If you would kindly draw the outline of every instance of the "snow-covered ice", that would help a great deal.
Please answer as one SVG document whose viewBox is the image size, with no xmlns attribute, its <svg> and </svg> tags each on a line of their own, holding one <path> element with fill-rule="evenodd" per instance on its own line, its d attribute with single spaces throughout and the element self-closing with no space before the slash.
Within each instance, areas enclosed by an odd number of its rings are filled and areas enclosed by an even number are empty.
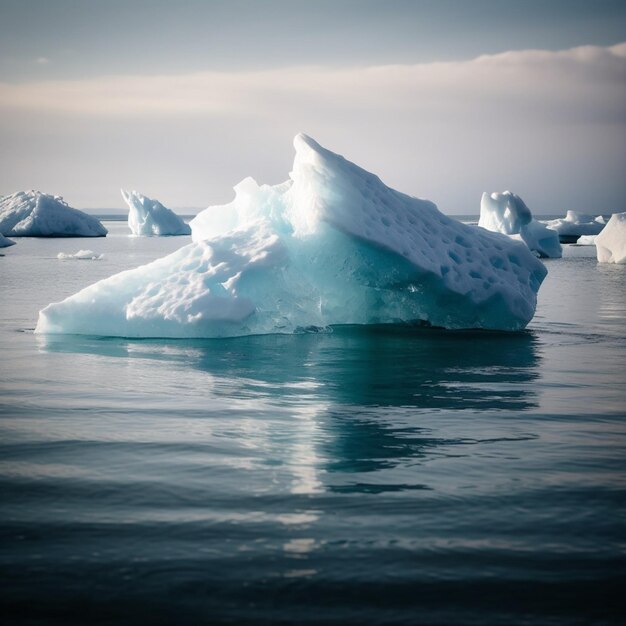
<svg viewBox="0 0 626 626">
<path fill-rule="evenodd" d="M 560 258 L 562 254 L 558 234 L 533 218 L 531 211 L 519 196 L 509 191 L 501 193 L 483 193 L 481 200 L 479 226 L 493 232 L 498 232 L 521 240 L 535 253 L 544 258 Z"/>
<path fill-rule="evenodd" d="M 40 312 L 36 332 L 88 334 L 134 337 L 213 337 L 268 333 L 286 333 L 338 324 L 364 324 L 420 321 L 449 328 L 522 329 L 534 315 L 537 292 L 547 271 L 524 244 L 444 216 L 432 202 L 411 197 L 385 186 L 379 178 L 320 146 L 304 134 L 295 137 L 296 155 L 289 181 L 276 186 L 258 185 L 249 177 L 235 188 L 236 197 L 229 205 L 210 207 L 192 221 L 193 243 L 147 265 L 118 274 L 94 284 L 59 303 L 51 304 Z"/>
<path fill-rule="evenodd" d="M 11 246 L 17 243 L 7 238 L 1 233 L 0 234 L 0 248 Z"/>
<path fill-rule="evenodd" d="M 128 192 L 122 189 L 122 196 L 129 206 L 128 225 L 133 234 L 139 236 L 164 236 L 191 235 L 191 229 L 179 216 L 156 200 L 151 199 L 135 191 Z"/>
<path fill-rule="evenodd" d="M 58 253 L 57 258 L 63 260 L 100 260 L 104 258 L 104 254 L 99 254 L 91 250 L 80 250 L 75 253 Z"/>
<path fill-rule="evenodd" d="M 565 243 L 575 243 L 579 237 L 585 235 L 596 235 L 600 233 L 604 227 L 605 221 L 602 215 L 596 217 L 570 210 L 568 210 L 565 217 L 545 222 L 547 227 L 557 232 L 561 241 Z"/>
<path fill-rule="evenodd" d="M 583 235 L 578 238 L 576 242 L 577 245 L 588 246 L 590 246 L 595 245 L 596 235 Z"/>
<path fill-rule="evenodd" d="M 595 240 L 598 261 L 602 263 L 607 263 L 626 264 L 626 212 L 612 215 L 605 227 Z"/>
<path fill-rule="evenodd" d="M 107 230 L 96 218 L 76 209 L 69 207 L 61 197 L 30 190 L 16 193 L 0 198 L 0 232 L 8 236 L 47 237 L 99 237 L 106 236 Z"/>
</svg>

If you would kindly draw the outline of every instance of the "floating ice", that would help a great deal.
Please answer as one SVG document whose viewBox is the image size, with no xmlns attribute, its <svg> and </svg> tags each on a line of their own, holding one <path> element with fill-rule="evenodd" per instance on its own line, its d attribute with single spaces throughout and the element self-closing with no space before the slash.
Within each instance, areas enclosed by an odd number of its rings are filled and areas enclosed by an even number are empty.
<svg viewBox="0 0 626 626">
<path fill-rule="evenodd" d="M 5 237 L 0 232 L 0 248 L 11 246 L 17 243 Z"/>
<path fill-rule="evenodd" d="M 561 243 L 575 243 L 581 235 L 596 235 L 600 233 L 604 227 L 605 223 L 604 218 L 600 215 L 596 217 L 568 210 L 565 218 L 561 218 L 549 221 L 545 223 L 548 228 L 557 231 Z"/>
<path fill-rule="evenodd" d="M 521 240 L 534 252 L 544 258 L 560 258 L 562 254 L 558 234 L 533 218 L 530 210 L 519 196 L 509 191 L 501 193 L 483 193 L 481 200 L 479 226 L 488 230 L 512 236 Z"/>
<path fill-rule="evenodd" d="M 69 207 L 60 196 L 54 196 L 33 190 L 24 192 L 19 192 L 0 198 L 0 233 L 11 236 L 48 237 L 97 237 L 106 236 L 107 230 L 96 218 L 76 209 Z"/>
<path fill-rule="evenodd" d="M 62 252 L 57 255 L 57 258 L 63 260 L 99 260 L 103 259 L 104 255 L 95 253 L 91 250 L 80 250 L 74 254 L 68 253 L 64 253 Z"/>
<path fill-rule="evenodd" d="M 213 337 L 268 333 L 286 333 L 338 324 L 390 323 L 419 321 L 451 328 L 522 329 L 534 315 L 537 291 L 547 271 L 524 244 L 444 216 L 433 203 L 404 195 L 384 185 L 380 179 L 324 148 L 303 134 L 295 137 L 296 156 L 289 181 L 275 187 L 259 186 L 249 178 L 235 188 L 236 196 L 231 204 L 207 209 L 191 222 L 194 243 L 147 265 L 107 278 L 40 312 L 36 332 L 88 334 L 133 337 Z"/>
<path fill-rule="evenodd" d="M 577 245 L 588 246 L 590 246 L 595 245 L 595 240 L 597 236 L 595 235 L 583 235 L 578 238 L 576 242 Z"/>
<path fill-rule="evenodd" d="M 127 192 L 122 189 L 121 193 L 129 208 L 128 225 L 134 235 L 143 236 L 162 236 L 191 235 L 191 228 L 180 217 L 157 201 L 142 195 L 135 191 Z"/>
<path fill-rule="evenodd" d="M 626 212 L 612 215 L 605 227 L 595 240 L 598 261 L 602 263 L 607 263 L 626 264 Z"/>
</svg>

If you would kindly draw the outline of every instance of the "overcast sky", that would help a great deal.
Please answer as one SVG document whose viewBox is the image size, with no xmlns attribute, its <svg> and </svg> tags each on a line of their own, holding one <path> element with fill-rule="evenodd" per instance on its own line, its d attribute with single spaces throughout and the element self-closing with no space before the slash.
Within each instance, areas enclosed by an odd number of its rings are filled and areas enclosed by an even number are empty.
<svg viewBox="0 0 626 626">
<path fill-rule="evenodd" d="M 62 195 L 76 208 L 122 208 L 119 187 L 133 188 L 174 208 L 201 207 L 230 200 L 233 186 L 247 175 L 272 185 L 286 179 L 293 159 L 292 137 L 300 131 L 376 174 L 396 189 L 435 201 L 445 213 L 478 213 L 481 191 L 515 191 L 538 214 L 576 209 L 599 213 L 626 209 L 626 1 L 428 0 L 241 1 L 53 0 L 0 0 L 0 194 L 33 188 Z"/>
</svg>

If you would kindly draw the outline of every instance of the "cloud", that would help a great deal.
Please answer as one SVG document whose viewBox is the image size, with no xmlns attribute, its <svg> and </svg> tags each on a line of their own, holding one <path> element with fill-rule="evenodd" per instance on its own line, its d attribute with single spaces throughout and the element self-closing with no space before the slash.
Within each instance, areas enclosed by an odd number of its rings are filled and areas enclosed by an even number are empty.
<svg viewBox="0 0 626 626">
<path fill-rule="evenodd" d="M 626 43 L 607 48 L 587 46 L 556 52 L 538 50 L 509 52 L 458 62 L 340 68 L 322 67 L 295 67 L 253 72 L 206 72 L 178 75 L 152 76 L 110 76 L 84 80 L 44 81 L 16 84 L 0 83 L 0 107 L 6 110 L 42 110 L 86 116 L 175 116 L 179 115 L 232 116 L 290 113 L 305 108 L 320 108 L 330 113 L 334 110 L 370 111 L 378 114 L 408 112 L 431 117 L 466 112 L 476 105 L 487 111 L 506 104 L 520 110 L 532 105 L 537 114 L 567 110 L 568 114 L 580 112 L 601 117 L 615 116 L 624 111 L 624 86 L 626 82 Z M 50 62 L 43 57 L 36 61 L 43 64 Z"/>
<path fill-rule="evenodd" d="M 42 56 L 43 57 L 38 57 L 34 62 L 40 65 L 46 65 L 50 63 L 50 59 Z"/>
<path fill-rule="evenodd" d="M 51 80 L 0 84 L 0 190 L 41 187 L 75 200 L 75 205 L 118 206 L 120 185 L 135 188 L 174 206 L 203 206 L 228 200 L 231 186 L 249 174 L 264 182 L 276 183 L 285 179 L 291 157 L 290 140 L 296 132 L 307 132 L 324 144 L 380 175 L 384 181 L 400 190 L 433 199 L 449 212 L 471 213 L 477 209 L 481 192 L 509 189 L 520 193 L 535 211 L 560 212 L 567 208 L 595 211 L 624 209 L 626 158 L 626 43 L 610 47 L 587 46 L 562 51 L 526 50 L 479 57 L 469 61 L 359 67 L 306 66 L 257 71 L 210 72 L 154 76 L 110 76 L 81 80 Z"/>
</svg>

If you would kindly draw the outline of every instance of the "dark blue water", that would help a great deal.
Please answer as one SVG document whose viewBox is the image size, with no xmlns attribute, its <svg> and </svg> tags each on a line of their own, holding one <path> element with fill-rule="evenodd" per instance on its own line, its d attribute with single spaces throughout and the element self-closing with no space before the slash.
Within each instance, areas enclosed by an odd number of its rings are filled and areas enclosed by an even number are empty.
<svg viewBox="0 0 626 626">
<path fill-rule="evenodd" d="M 4 624 L 623 624 L 621 593 L 626 582 L 626 321 L 626 267 L 598 265 L 585 251 L 570 249 L 565 259 L 550 261 L 536 318 L 526 332 L 512 334 L 381 327 L 342 327 L 332 333 L 197 341 L 135 341 L 89 338 L 42 338 L 32 334 L 38 308 L 101 277 L 172 250 L 185 242 L 130 239 L 113 230 L 111 237 L 90 245 L 23 239 L 0 259 L 0 603 Z M 55 252 L 88 247 L 105 254 L 104 261 L 56 261 Z"/>
</svg>

